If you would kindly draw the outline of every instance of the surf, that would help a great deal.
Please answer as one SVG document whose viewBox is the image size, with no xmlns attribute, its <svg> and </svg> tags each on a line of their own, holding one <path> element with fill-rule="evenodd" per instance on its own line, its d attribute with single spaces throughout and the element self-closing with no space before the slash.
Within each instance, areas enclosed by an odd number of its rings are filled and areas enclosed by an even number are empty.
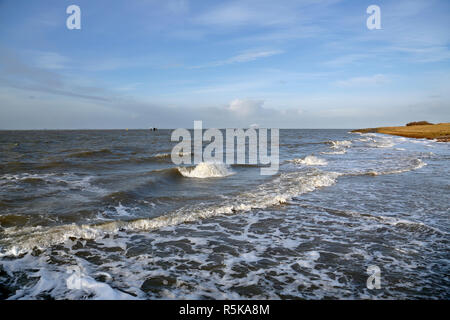
<svg viewBox="0 0 450 320">
<path fill-rule="evenodd" d="M 230 167 L 222 163 L 216 162 L 202 162 L 194 167 L 179 167 L 177 168 L 180 174 L 185 177 L 192 178 L 198 178 L 202 179 L 209 178 L 215 178 L 226 177 L 234 174 Z"/>
</svg>

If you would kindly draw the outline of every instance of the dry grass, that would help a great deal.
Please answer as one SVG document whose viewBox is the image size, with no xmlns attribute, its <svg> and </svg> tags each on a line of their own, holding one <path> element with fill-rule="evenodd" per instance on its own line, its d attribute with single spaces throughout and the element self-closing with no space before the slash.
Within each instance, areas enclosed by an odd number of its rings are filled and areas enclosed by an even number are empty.
<svg viewBox="0 0 450 320">
<path fill-rule="evenodd" d="M 441 124 L 427 125 L 401 126 L 397 127 L 384 127 L 364 129 L 354 130 L 354 132 L 363 132 L 361 133 L 373 132 L 394 135 L 413 138 L 418 138 L 437 139 L 440 141 L 450 141 L 450 123 L 439 123 Z"/>
</svg>

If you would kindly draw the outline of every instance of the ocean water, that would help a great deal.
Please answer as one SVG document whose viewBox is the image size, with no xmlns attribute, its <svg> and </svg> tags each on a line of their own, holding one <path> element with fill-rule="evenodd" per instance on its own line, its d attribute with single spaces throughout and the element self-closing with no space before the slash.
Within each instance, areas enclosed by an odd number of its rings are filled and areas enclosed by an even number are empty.
<svg viewBox="0 0 450 320">
<path fill-rule="evenodd" d="M 170 142 L 171 130 L 107 130 L 101 131 L 0 131 L 0 299 L 7 299 L 370 299 L 450 299 L 449 232 L 450 174 L 449 170 L 450 144 L 381 135 L 350 133 L 346 130 L 280 130 L 280 169 L 277 175 L 262 176 L 258 165 L 226 165 L 218 163 L 202 163 L 195 166 L 176 166 L 171 162 L 170 153 L 175 143 Z M 368 269 L 372 264 L 380 268 L 380 289 L 367 289 Z"/>
</svg>

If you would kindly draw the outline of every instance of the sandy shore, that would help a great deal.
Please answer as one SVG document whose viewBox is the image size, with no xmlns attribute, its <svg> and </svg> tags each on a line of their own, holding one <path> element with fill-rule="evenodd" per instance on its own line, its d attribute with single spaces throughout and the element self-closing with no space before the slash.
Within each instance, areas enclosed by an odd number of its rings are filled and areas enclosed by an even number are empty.
<svg viewBox="0 0 450 320">
<path fill-rule="evenodd" d="M 439 141 L 446 142 L 450 142 L 450 123 L 438 123 L 440 124 L 426 125 L 403 126 L 393 127 L 384 127 L 374 128 L 360 129 L 354 130 L 351 132 L 369 133 L 369 132 L 386 134 L 406 137 L 413 138 L 420 138 L 435 139 Z"/>
</svg>

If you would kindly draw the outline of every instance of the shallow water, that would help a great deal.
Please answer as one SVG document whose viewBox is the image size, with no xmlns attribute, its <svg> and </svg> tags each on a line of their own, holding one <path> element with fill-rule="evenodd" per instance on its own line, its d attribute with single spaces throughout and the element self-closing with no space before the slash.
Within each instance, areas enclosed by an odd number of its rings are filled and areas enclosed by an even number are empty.
<svg viewBox="0 0 450 320">
<path fill-rule="evenodd" d="M 450 298 L 449 259 L 449 145 L 427 140 L 417 140 L 373 134 L 356 134 L 343 130 L 280 130 L 280 171 L 274 176 L 262 176 L 257 165 L 200 164 L 195 167 L 178 167 L 171 163 L 170 153 L 174 143 L 170 142 L 171 130 L 109 131 L 1 131 L 0 139 L 0 299 L 52 298 L 61 299 L 110 299 L 189 298 L 194 299 L 279 298 L 381 298 Z M 366 286 L 368 265 L 377 265 L 381 270 L 381 289 L 369 290 Z"/>
</svg>

